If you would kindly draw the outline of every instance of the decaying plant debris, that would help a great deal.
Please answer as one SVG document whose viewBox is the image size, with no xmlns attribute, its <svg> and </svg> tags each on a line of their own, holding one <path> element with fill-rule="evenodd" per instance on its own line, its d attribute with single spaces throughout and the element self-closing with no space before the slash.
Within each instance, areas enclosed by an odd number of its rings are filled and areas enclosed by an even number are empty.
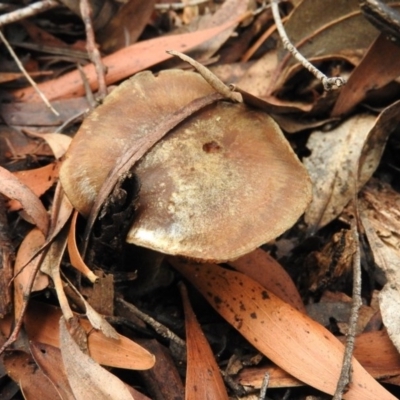
<svg viewBox="0 0 400 400">
<path fill-rule="evenodd" d="M 400 397 L 399 292 L 400 120 L 399 5 L 392 1 L 252 1 L 155 1 L 37 0 L 2 4 L 0 19 L 2 29 L 0 163 L 0 399 L 217 399 L 240 398 L 394 399 Z"/>
</svg>

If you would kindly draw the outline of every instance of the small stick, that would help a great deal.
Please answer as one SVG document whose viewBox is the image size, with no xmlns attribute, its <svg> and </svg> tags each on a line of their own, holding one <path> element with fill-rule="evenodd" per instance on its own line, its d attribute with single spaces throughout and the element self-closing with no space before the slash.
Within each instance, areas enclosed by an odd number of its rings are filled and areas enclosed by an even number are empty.
<svg viewBox="0 0 400 400">
<path fill-rule="evenodd" d="M 107 94 L 107 88 L 105 78 L 105 68 L 102 62 L 100 53 L 96 45 L 95 41 L 95 37 L 91 17 L 92 11 L 89 4 L 88 0 L 80 0 L 80 7 L 82 19 L 85 25 L 86 34 L 87 42 L 86 48 L 90 58 L 95 67 L 99 86 L 99 95 L 102 100 Z"/>
<path fill-rule="evenodd" d="M 264 376 L 261 387 L 259 396 L 259 400 L 266 400 L 268 386 L 269 386 L 270 377 L 269 373 L 266 373 Z"/>
<path fill-rule="evenodd" d="M 16 22 L 25 18 L 30 17 L 39 13 L 50 9 L 60 5 L 57 1 L 51 0 L 42 0 L 44 1 L 39 1 L 28 6 L 16 10 L 0 16 L 0 27 L 4 26 L 4 25 Z"/>
<path fill-rule="evenodd" d="M 271 0 L 271 7 L 275 23 L 283 44 L 286 49 L 310 72 L 318 79 L 322 82 L 324 89 L 327 91 L 334 89 L 337 89 L 344 85 L 347 81 L 342 77 L 333 77 L 329 78 L 309 62 L 295 47 L 290 41 L 287 35 L 282 22 L 279 11 L 278 4 L 280 0 Z"/>
<path fill-rule="evenodd" d="M 149 325 L 160 335 L 166 339 L 168 339 L 173 342 L 177 345 L 179 349 L 186 349 L 186 343 L 167 327 L 154 319 L 140 310 L 132 304 L 124 300 L 120 297 L 116 297 L 116 301 L 125 307 L 136 316 L 143 321 Z"/>
<path fill-rule="evenodd" d="M 35 82 L 33 80 L 29 75 L 23 66 L 18 57 L 3 34 L 0 30 L 0 38 L 3 42 L 14 60 L 21 71 L 32 86 L 46 105 L 56 116 L 60 115 L 52 106 L 48 100 L 40 90 L 37 86 Z"/>
<path fill-rule="evenodd" d="M 355 248 L 355 252 L 353 256 L 353 292 L 352 294 L 353 300 L 349 322 L 349 326 L 347 336 L 342 368 L 340 376 L 333 399 L 334 400 L 341 400 L 344 392 L 345 392 L 348 385 L 351 381 L 352 358 L 354 347 L 357 323 L 360 308 L 362 304 L 361 295 L 361 263 L 360 246 L 358 230 L 356 221 L 351 223 L 351 228 L 353 235 Z"/>
<path fill-rule="evenodd" d="M 226 85 L 214 74 L 207 68 L 201 64 L 190 57 L 184 54 L 170 49 L 167 53 L 177 57 L 193 66 L 200 74 L 215 90 L 226 98 L 236 103 L 240 103 L 244 101 L 241 94 L 232 90 L 232 88 Z"/>
<path fill-rule="evenodd" d="M 155 10 L 164 11 L 175 10 L 173 11 L 181 10 L 187 7 L 193 7 L 207 2 L 210 0 L 192 0 L 186 4 L 182 3 L 171 3 L 159 4 L 155 4 L 154 7 Z"/>
</svg>

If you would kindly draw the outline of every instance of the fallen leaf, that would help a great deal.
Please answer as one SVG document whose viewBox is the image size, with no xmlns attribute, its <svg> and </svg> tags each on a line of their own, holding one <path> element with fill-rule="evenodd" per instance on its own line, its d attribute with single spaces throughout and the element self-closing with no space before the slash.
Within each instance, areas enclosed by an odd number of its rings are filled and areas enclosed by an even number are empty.
<svg viewBox="0 0 400 400">
<path fill-rule="evenodd" d="M 60 350 L 53 346 L 46 344 L 30 341 L 30 347 L 31 353 L 36 363 L 45 376 L 47 377 L 63 400 L 75 400 L 74 396 L 64 369 Z"/>
<path fill-rule="evenodd" d="M 141 34 L 149 20 L 154 8 L 155 0 L 146 1 L 136 0 L 131 0 L 122 4 L 117 12 L 112 17 L 110 21 L 101 29 L 96 31 L 96 38 L 102 49 L 105 53 L 110 53 L 135 43 Z"/>
<path fill-rule="evenodd" d="M 331 113 L 332 116 L 339 116 L 347 113 L 365 97 L 369 91 L 378 89 L 397 78 L 400 74 L 400 47 L 387 38 L 385 34 L 381 33 L 368 50 L 358 66 L 352 72 L 344 87 L 341 90 L 339 96 Z"/>
<path fill-rule="evenodd" d="M 232 267 L 258 282 L 265 288 L 270 291 L 283 300 L 301 312 L 305 312 L 305 307 L 298 291 L 293 281 L 290 276 L 280 264 L 266 252 L 261 249 L 257 249 L 252 252 L 239 258 L 237 260 L 228 262 Z"/>
<path fill-rule="evenodd" d="M 25 212 L 26 218 L 32 223 L 37 226 L 44 235 L 47 235 L 49 224 L 49 218 L 46 210 L 37 196 L 32 191 L 10 172 L 4 168 L 0 166 L 0 179 L 2 183 L 0 189 L 0 193 L 11 199 L 19 200 Z"/>
<path fill-rule="evenodd" d="M 131 340 L 119 334 L 119 340 L 115 340 L 104 336 L 101 332 L 93 331 L 92 327 L 88 321 L 80 320 L 81 324 L 87 332 L 91 331 L 88 337 L 88 343 L 90 355 L 100 364 L 113 367 L 137 370 L 147 369 L 153 366 L 155 361 L 153 355 Z M 61 313 L 59 308 L 38 303 L 31 302 L 25 317 L 25 327 L 30 339 L 35 341 L 45 343 L 59 348 L 59 321 Z"/>
<path fill-rule="evenodd" d="M 74 395 L 77 400 L 86 400 L 89 398 L 100 400 L 109 400 L 110 398 L 121 399 L 133 399 L 132 395 L 123 382 L 118 378 L 103 368 L 90 357 L 82 352 L 71 336 L 67 328 L 65 320 L 61 317 L 60 322 L 60 348 L 63 362 L 66 374 Z"/>
<path fill-rule="evenodd" d="M 64 400 L 59 395 L 55 388 L 43 373 L 37 366 L 30 355 L 21 351 L 13 351 L 4 357 L 4 362 L 7 373 L 14 381 L 18 383 L 25 399 L 28 400 L 36 400 L 40 398 L 42 400 Z"/>
<path fill-rule="evenodd" d="M 400 375 L 400 356 L 384 330 L 375 332 L 363 333 L 355 337 L 354 357 L 359 360 L 361 364 L 375 379 L 383 379 L 389 377 Z M 270 376 L 268 388 L 287 387 L 292 387 L 304 385 L 304 384 L 287 373 L 280 368 L 274 365 L 268 365 L 261 367 L 246 368 L 240 371 L 235 381 L 242 385 L 249 386 L 253 388 L 261 388 L 262 383 L 266 373 Z M 344 343 L 346 339 L 343 335 L 339 339 Z"/>
<path fill-rule="evenodd" d="M 195 265 L 174 260 L 173 264 L 203 295 L 216 311 L 244 336 L 251 344 L 271 360 L 296 378 L 320 390 L 330 394 L 335 393 L 342 366 L 344 347 L 337 338 L 326 329 L 305 315 L 281 300 L 256 282 L 241 273 L 227 270 L 215 265 L 207 264 Z M 346 400 L 372 399 L 395 399 L 392 395 L 370 376 L 357 361 L 353 358 L 352 369 L 352 382 L 344 396 Z"/>
<path fill-rule="evenodd" d="M 400 230 L 400 215 L 399 211 L 400 201 L 400 195 L 387 184 L 380 184 L 376 182 L 372 182 L 362 191 L 360 201 L 361 205 L 360 210 L 360 216 L 377 266 L 384 274 L 386 282 L 381 282 L 384 286 L 379 295 L 379 303 L 383 322 L 393 343 L 400 353 L 400 325 L 398 317 L 398 312 L 400 301 L 400 238 L 399 234 Z"/>
<path fill-rule="evenodd" d="M 45 241 L 45 238 L 43 234 L 38 228 L 34 228 L 26 235 L 19 248 L 17 254 L 14 267 L 14 314 L 17 318 L 20 315 L 24 300 L 27 293 L 42 290 L 48 286 L 49 282 L 48 276 L 39 271 L 39 264 L 42 259 L 37 253 L 38 249 L 42 246 Z M 33 278 L 33 274 L 37 274 L 34 279 L 32 288 L 28 290 Z"/>
<path fill-rule="evenodd" d="M 76 243 L 76 224 L 78 213 L 75 209 L 72 219 L 68 236 L 68 254 L 70 259 L 71 265 L 83 274 L 88 279 L 93 283 L 98 282 L 98 277 L 91 271 L 82 258 Z"/>
<path fill-rule="evenodd" d="M 140 375 L 146 386 L 151 388 L 153 398 L 161 397 L 159 399 L 172 400 L 183 400 L 185 397 L 185 392 L 181 377 L 169 350 L 155 339 L 138 339 L 138 343 L 155 355 L 156 362 L 153 368 L 140 372 Z M 164 383 L 166 382 L 170 383 L 167 385 Z"/>
<path fill-rule="evenodd" d="M 397 125 L 400 118 L 400 102 L 397 102 L 383 110 L 377 118 L 372 115 L 364 114 L 359 114 L 345 121 L 338 127 L 330 132 L 316 131 L 311 134 L 307 146 L 312 151 L 311 156 L 304 159 L 304 164 L 308 170 L 313 184 L 313 199 L 305 214 L 305 220 L 310 232 L 315 232 L 338 216 L 360 188 L 369 180 L 379 163 L 388 137 Z"/>
<path fill-rule="evenodd" d="M 185 389 L 185 398 L 188 400 L 219 399 L 224 399 L 228 400 L 228 396 L 226 390 L 222 377 L 209 344 L 191 307 L 186 288 L 182 283 L 180 288 L 184 308 L 186 332 L 187 356 L 186 382 Z"/>
<path fill-rule="evenodd" d="M 227 21 L 237 20 L 247 12 L 251 7 L 251 1 L 247 0 L 226 0 L 217 10 L 216 12 L 211 15 L 206 15 L 202 18 L 195 20 L 193 24 L 189 24 L 188 29 L 201 30 L 209 29 L 223 25 Z M 213 56 L 232 35 L 236 27 L 234 24 L 232 26 L 220 33 L 208 39 L 195 48 L 191 53 L 195 54 L 203 60 L 206 60 Z"/>
<path fill-rule="evenodd" d="M 15 177 L 19 179 L 19 181 L 31 189 L 32 192 L 38 197 L 39 197 L 52 187 L 54 183 L 58 180 L 58 173 L 60 166 L 60 162 L 54 162 L 42 167 L 34 169 L 23 171 L 18 171 L 13 173 Z M 19 202 L 15 200 L 11 200 L 8 204 L 9 211 L 16 211 L 21 210 L 22 206 Z"/>
<path fill-rule="evenodd" d="M 58 133 L 42 133 L 30 131 L 25 130 L 28 134 L 34 137 L 38 137 L 46 141 L 49 146 L 53 152 L 55 158 L 60 159 L 66 152 L 72 140 L 71 137 L 64 134 Z"/>
<path fill-rule="evenodd" d="M 3 103 L 0 110 L 1 116 L 5 123 L 11 126 L 30 126 L 34 127 L 41 126 L 58 126 L 68 121 L 76 119 L 80 114 L 83 118 L 85 112 L 89 110 L 89 104 L 86 98 L 82 97 L 77 97 L 77 98 L 58 100 L 52 102 L 52 104 L 59 114 L 57 117 L 43 102 L 11 103 Z"/>
</svg>

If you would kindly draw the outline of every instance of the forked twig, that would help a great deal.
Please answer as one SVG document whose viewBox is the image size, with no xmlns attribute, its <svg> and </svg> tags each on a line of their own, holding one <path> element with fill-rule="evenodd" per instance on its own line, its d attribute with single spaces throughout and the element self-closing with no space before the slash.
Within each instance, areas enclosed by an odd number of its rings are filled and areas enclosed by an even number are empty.
<svg viewBox="0 0 400 400">
<path fill-rule="evenodd" d="M 333 77 L 329 78 L 308 61 L 296 48 L 290 41 L 287 35 L 282 22 L 279 11 L 278 4 L 280 0 L 271 0 L 271 8 L 275 24 L 281 38 L 284 47 L 310 72 L 318 79 L 322 82 L 324 89 L 328 91 L 333 89 L 337 89 L 344 85 L 347 81 L 342 77 Z"/>
</svg>

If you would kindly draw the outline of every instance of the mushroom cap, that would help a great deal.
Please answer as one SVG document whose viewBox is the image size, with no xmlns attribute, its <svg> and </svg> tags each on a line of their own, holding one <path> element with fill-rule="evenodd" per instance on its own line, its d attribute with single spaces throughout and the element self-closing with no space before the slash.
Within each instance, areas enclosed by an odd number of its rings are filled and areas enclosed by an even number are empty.
<svg viewBox="0 0 400 400">
<path fill-rule="evenodd" d="M 102 105 L 98 107 L 85 119 L 67 151 L 60 173 L 60 179 L 65 192 L 73 205 L 81 214 L 87 217 L 104 181 L 113 168 L 118 158 L 139 139 L 158 126 L 162 119 L 199 97 L 205 96 L 214 92 L 201 76 L 195 73 L 178 70 L 161 71 L 156 77 L 149 71 L 142 72 L 125 81 L 111 92 L 105 99 Z"/>
<path fill-rule="evenodd" d="M 180 255 L 197 259 L 223 261 L 234 259 L 277 237 L 294 224 L 306 208 L 311 198 L 311 185 L 307 172 L 296 156 L 276 123 L 265 113 L 240 104 L 221 101 L 197 112 L 170 132 L 152 148 L 133 168 L 141 183 L 140 198 L 136 217 L 127 235 L 127 242 L 169 254 Z M 73 205 L 83 214 L 87 215 L 102 184 L 123 150 L 155 126 L 160 117 L 175 111 L 196 98 L 212 93 L 213 89 L 196 73 L 170 70 L 155 76 L 147 72 L 137 75 L 111 93 L 103 105 L 87 118 L 74 139 L 60 174 L 62 185 Z"/>
</svg>

